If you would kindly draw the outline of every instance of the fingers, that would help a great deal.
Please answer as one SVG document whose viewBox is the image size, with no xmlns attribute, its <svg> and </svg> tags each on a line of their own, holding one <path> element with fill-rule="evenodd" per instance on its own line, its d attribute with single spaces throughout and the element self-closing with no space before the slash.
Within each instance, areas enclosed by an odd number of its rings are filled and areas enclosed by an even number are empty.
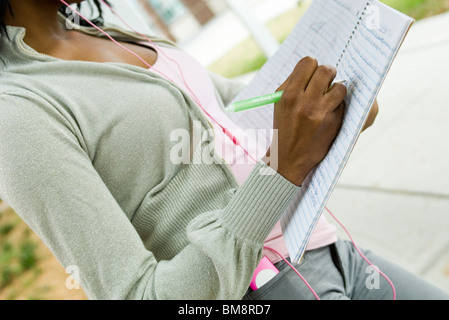
<svg viewBox="0 0 449 320">
<path fill-rule="evenodd" d="M 308 90 L 314 95 L 325 95 L 328 91 L 337 74 L 337 70 L 333 66 L 327 65 L 318 66 L 318 62 L 315 58 L 305 57 L 299 61 L 295 68 L 286 81 L 281 85 L 277 91 L 284 90 L 291 81 L 294 86 L 295 91 L 299 92 Z"/>
<path fill-rule="evenodd" d="M 342 127 L 344 119 L 345 109 L 346 105 L 344 101 L 343 102 L 339 104 L 337 108 L 330 114 L 328 118 L 330 122 L 329 129 L 334 133 L 335 137 L 336 138 L 338 134 Z"/>
<path fill-rule="evenodd" d="M 315 106 L 319 108 L 320 106 L 331 112 L 338 108 L 341 103 L 344 99 L 347 93 L 347 89 L 345 85 L 337 83 L 333 85 L 331 89 L 329 89 L 337 75 L 337 71 L 335 67 L 328 65 L 318 65 L 318 61 L 316 59 L 309 57 L 305 57 L 299 61 L 295 68 L 286 81 L 281 85 L 277 91 L 285 91 L 284 99 L 288 101 L 287 96 L 290 100 L 294 100 L 298 97 L 301 96 L 312 101 L 315 99 L 323 99 L 324 104 L 315 103 Z"/>
<path fill-rule="evenodd" d="M 332 86 L 331 90 L 327 91 L 326 98 L 328 102 L 331 106 L 331 108 L 338 108 L 342 102 L 345 98 L 347 93 L 347 87 L 344 85 L 340 83 L 336 83 Z"/>
<path fill-rule="evenodd" d="M 312 94 L 319 95 L 325 95 L 328 91 L 331 85 L 337 74 L 336 68 L 328 65 L 322 65 L 317 67 L 315 71 L 307 89 L 311 91 Z"/>
<path fill-rule="evenodd" d="M 310 57 L 306 57 L 301 59 L 299 63 L 297 64 L 290 77 L 290 79 L 294 79 L 295 89 L 300 92 L 304 92 L 308 86 L 310 81 L 318 67 L 318 61 L 315 59 Z"/>
<path fill-rule="evenodd" d="M 362 130 L 363 131 L 364 131 L 373 125 L 377 116 L 379 112 L 379 106 L 377 100 L 377 98 L 372 106 L 369 114 Z"/>
<path fill-rule="evenodd" d="M 277 92 L 285 90 L 285 89 L 290 81 L 290 80 L 292 77 L 291 73 L 289 76 L 284 82 L 276 91 Z"/>
<path fill-rule="evenodd" d="M 336 114 L 339 119 L 339 120 L 343 120 L 345 110 L 346 106 L 346 105 L 345 101 L 342 101 L 335 109 L 333 112 Z"/>
</svg>

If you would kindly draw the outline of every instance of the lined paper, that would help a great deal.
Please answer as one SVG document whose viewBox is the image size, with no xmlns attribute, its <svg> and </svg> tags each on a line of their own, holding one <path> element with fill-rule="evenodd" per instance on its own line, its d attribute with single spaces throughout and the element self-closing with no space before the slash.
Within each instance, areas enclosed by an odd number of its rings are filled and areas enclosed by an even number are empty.
<svg viewBox="0 0 449 320">
<path fill-rule="evenodd" d="M 315 0 L 276 54 L 267 62 L 248 86 L 236 97 L 236 101 L 275 92 L 290 74 L 301 59 L 306 56 L 316 57 L 320 64 L 329 64 L 335 66 L 338 72 L 337 78 L 347 80 L 348 93 L 345 99 L 347 108 L 341 130 L 325 159 L 311 172 L 304 182 L 301 189 L 281 220 L 284 238 L 292 260 L 298 262 L 304 253 L 311 235 L 346 164 L 381 86 L 402 43 L 412 23 L 413 19 L 388 7 L 376 0 Z M 231 119 L 244 129 L 263 129 L 267 131 L 273 128 L 273 105 L 231 115 Z M 266 135 L 267 142 L 271 141 L 272 136 Z"/>
</svg>

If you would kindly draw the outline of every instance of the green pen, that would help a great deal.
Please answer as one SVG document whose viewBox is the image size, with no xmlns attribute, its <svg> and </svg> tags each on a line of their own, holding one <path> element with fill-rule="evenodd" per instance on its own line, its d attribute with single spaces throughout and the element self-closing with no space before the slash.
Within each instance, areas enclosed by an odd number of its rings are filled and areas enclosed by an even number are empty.
<svg viewBox="0 0 449 320">
<path fill-rule="evenodd" d="M 283 91 L 280 91 L 262 96 L 235 102 L 225 109 L 226 112 L 237 113 L 243 111 L 249 110 L 267 105 L 278 102 L 282 98 Z M 334 82 L 329 89 L 330 91 L 336 83 L 345 84 L 347 80 L 339 80 Z"/>
</svg>

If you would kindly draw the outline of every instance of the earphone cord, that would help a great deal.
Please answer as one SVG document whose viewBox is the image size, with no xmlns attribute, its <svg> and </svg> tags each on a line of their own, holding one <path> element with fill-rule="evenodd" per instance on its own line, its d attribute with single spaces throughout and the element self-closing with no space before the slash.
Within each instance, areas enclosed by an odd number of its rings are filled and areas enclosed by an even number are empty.
<svg viewBox="0 0 449 320">
<path fill-rule="evenodd" d="M 340 226 L 341 226 L 348 236 L 354 247 L 358 253 L 366 263 L 370 266 L 384 278 L 392 288 L 393 298 L 391 299 L 396 300 L 397 295 L 395 287 L 393 283 L 386 274 L 382 272 L 379 268 L 371 263 L 361 251 L 356 244 L 353 238 L 350 233 L 347 229 L 336 217 L 326 206 L 325 209 Z M 313 294 L 317 300 L 321 300 L 317 294 L 306 280 L 292 264 L 287 260 L 286 260 L 284 256 L 274 249 L 266 246 L 264 246 L 264 249 L 270 250 L 278 255 L 302 280 Z"/>
<path fill-rule="evenodd" d="M 158 46 L 148 37 L 130 26 L 116 11 L 103 0 L 98 0 L 103 4 L 109 8 L 113 13 L 116 16 L 130 29 L 141 36 L 153 46 L 158 48 L 158 52 L 160 52 L 177 66 L 183 81 L 190 94 L 190 95 L 195 102 L 212 121 L 217 124 L 226 136 L 231 139 L 234 144 L 242 149 L 247 156 L 257 164 L 257 161 L 242 145 L 235 135 L 230 131 L 219 123 L 203 106 L 198 98 L 188 84 L 186 80 L 179 64 L 175 60 L 171 58 Z M 109 39 L 118 46 L 129 53 L 136 57 L 149 68 L 160 74 L 168 80 L 174 83 L 172 79 L 152 66 L 136 53 L 121 44 L 110 35 L 92 22 L 64 0 L 60 0 L 60 1 L 83 19 L 90 25 L 98 31 L 105 35 Z"/>
<path fill-rule="evenodd" d="M 108 7 L 126 26 L 149 42 L 153 46 L 158 48 L 158 52 L 161 52 L 166 58 L 174 63 L 177 67 L 184 83 L 190 94 L 193 99 L 208 117 L 218 125 L 223 130 L 224 134 L 230 138 L 235 145 L 239 147 L 257 164 L 257 161 L 241 144 L 238 140 L 228 129 L 223 126 L 209 114 L 202 105 L 200 101 L 188 84 L 180 66 L 175 60 L 171 58 L 158 46 L 148 37 L 133 28 L 109 5 L 103 0 L 98 0 L 104 5 Z M 149 68 L 159 73 L 168 80 L 174 83 L 174 81 L 152 66 L 136 53 L 122 45 L 106 32 L 102 29 L 93 23 L 73 7 L 63 0 L 59 1 L 69 8 L 83 19 L 94 28 L 103 34 L 114 43 L 121 48 L 137 58 Z M 342 228 L 346 232 L 355 248 L 359 254 L 364 260 L 367 263 L 376 271 L 385 278 L 391 287 L 393 292 L 393 300 L 396 300 L 396 292 L 395 287 L 391 280 L 365 257 L 356 244 L 349 232 L 339 220 L 334 215 L 327 207 L 325 209 Z M 299 276 L 313 294 L 318 301 L 320 298 L 303 276 L 299 273 L 293 265 L 289 262 L 276 250 L 268 247 L 263 247 L 266 249 L 272 251 L 285 261 L 290 268 Z"/>
</svg>

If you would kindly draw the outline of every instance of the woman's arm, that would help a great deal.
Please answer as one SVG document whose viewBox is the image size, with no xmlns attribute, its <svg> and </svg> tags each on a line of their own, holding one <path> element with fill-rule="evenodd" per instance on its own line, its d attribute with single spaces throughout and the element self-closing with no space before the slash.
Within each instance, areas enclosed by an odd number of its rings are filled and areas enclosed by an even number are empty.
<svg viewBox="0 0 449 320">
<path fill-rule="evenodd" d="M 170 261 L 157 261 L 153 253 L 146 249 L 135 229 L 94 168 L 82 140 L 61 113 L 47 101 L 31 93 L 19 95 L 13 93 L 0 95 L 0 194 L 49 247 L 64 267 L 75 265 L 80 271 L 79 281 L 89 297 L 95 299 L 238 299 L 243 296 L 262 254 L 263 242 L 299 189 L 273 171 L 271 175 L 259 175 L 259 169 L 271 169 L 261 162 L 223 210 L 203 213 L 191 222 L 186 231 L 190 243 Z"/>
</svg>

